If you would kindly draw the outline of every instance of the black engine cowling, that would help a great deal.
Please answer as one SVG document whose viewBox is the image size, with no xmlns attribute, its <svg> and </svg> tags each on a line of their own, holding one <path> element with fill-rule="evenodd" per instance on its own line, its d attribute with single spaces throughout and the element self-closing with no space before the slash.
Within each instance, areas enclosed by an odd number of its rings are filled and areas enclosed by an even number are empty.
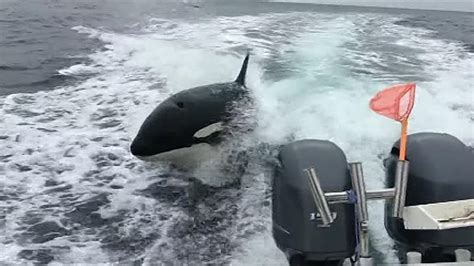
<svg viewBox="0 0 474 266">
<path fill-rule="evenodd" d="M 301 140 L 283 146 L 280 151 L 279 158 L 281 165 L 277 168 L 273 182 L 273 236 L 277 245 L 286 255 L 291 265 L 336 265 L 354 254 L 355 247 L 354 218 L 354 207 L 350 204 L 339 204 L 331 205 L 331 210 L 337 214 L 335 221 L 330 227 L 322 227 L 318 217 L 317 212 L 306 177 L 302 170 L 311 167 L 315 168 L 322 187 L 325 192 L 344 191 L 351 189 L 351 180 L 345 155 L 341 149 L 332 142 L 319 140 Z"/>
<path fill-rule="evenodd" d="M 409 206 L 474 198 L 474 154 L 471 149 L 456 138 L 448 134 L 428 133 L 419 133 L 408 136 L 407 159 L 410 164 L 405 206 Z M 405 251 L 415 250 L 423 253 L 423 262 L 445 262 L 454 261 L 454 249 L 463 248 L 474 249 L 474 228 L 470 227 L 444 230 L 405 230 L 402 221 L 389 216 L 391 205 L 388 200 L 386 207 L 385 226 L 389 234 L 397 243 L 400 254 L 400 258 L 403 262 Z M 393 147 L 389 158 L 385 162 L 387 187 L 393 187 L 396 163 L 398 158 L 398 141 Z"/>
</svg>

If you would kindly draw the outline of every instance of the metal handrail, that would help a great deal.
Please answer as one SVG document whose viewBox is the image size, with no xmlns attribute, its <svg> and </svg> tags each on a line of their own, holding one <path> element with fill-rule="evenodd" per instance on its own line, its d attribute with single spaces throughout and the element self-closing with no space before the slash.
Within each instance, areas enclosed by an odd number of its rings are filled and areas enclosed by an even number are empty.
<svg viewBox="0 0 474 266">
<path fill-rule="evenodd" d="M 323 225 L 328 226 L 335 221 L 328 204 L 346 203 L 356 204 L 357 214 L 357 232 L 359 241 L 360 249 L 359 265 L 365 266 L 369 266 L 373 265 L 373 261 L 370 255 L 369 247 L 368 224 L 367 200 L 373 200 L 386 199 L 394 201 L 391 216 L 403 219 L 403 210 L 405 206 L 405 202 L 409 167 L 409 162 L 404 160 L 399 160 L 396 165 L 395 182 L 394 187 L 390 188 L 368 191 L 366 189 L 362 167 L 362 163 L 358 162 L 349 164 L 351 175 L 352 191 L 331 192 L 325 193 L 322 188 L 315 168 L 310 168 L 303 170 L 307 177 L 312 196 Z M 355 193 L 355 200 L 350 196 Z"/>
</svg>

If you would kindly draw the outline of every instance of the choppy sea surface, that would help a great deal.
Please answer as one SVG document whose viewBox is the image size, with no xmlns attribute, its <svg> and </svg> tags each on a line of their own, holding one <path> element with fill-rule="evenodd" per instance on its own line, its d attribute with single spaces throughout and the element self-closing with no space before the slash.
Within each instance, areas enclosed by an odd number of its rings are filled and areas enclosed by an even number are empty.
<svg viewBox="0 0 474 266">
<path fill-rule="evenodd" d="M 252 148 L 264 143 L 271 146 L 287 143 L 290 139 L 317 138 L 333 140 L 345 151 L 349 161 L 363 161 L 368 188 L 383 187 L 382 159 L 398 137 L 398 124 L 373 114 L 367 107 L 368 101 L 376 91 L 391 84 L 410 81 L 418 84 L 417 97 L 410 128 L 411 132 L 433 131 L 453 134 L 469 145 L 474 145 L 474 23 L 472 13 L 363 8 L 295 4 L 238 2 L 228 3 L 200 2 L 171 3 L 167 1 L 0 1 L 0 263 L 82 263 L 86 264 L 127 263 L 154 265 L 285 265 L 285 258 L 275 245 L 271 236 L 271 153 Z M 130 155 L 129 146 L 141 123 L 155 106 L 172 94 L 188 88 L 209 83 L 231 81 L 235 78 L 246 50 L 252 51 L 247 82 L 255 101 L 253 131 L 236 135 L 223 144 L 219 154 L 205 156 L 213 158 L 191 172 L 177 170 L 169 165 L 143 162 Z M 379 263 L 396 262 L 394 246 L 383 229 L 383 209 L 380 203 L 370 204 L 371 238 Z M 246 150 L 248 160 L 223 160 L 237 149 Z M 228 182 L 228 168 L 240 167 L 239 182 Z"/>
</svg>

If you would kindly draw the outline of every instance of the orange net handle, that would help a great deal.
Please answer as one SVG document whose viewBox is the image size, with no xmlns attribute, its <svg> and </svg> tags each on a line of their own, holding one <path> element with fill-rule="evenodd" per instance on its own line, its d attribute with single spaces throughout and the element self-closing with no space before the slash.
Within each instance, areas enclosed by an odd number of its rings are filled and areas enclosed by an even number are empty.
<svg viewBox="0 0 474 266">
<path fill-rule="evenodd" d="M 399 156 L 399 160 L 400 160 L 404 161 L 406 158 L 407 138 L 408 126 L 408 119 L 406 119 L 401 121 L 402 128 L 401 131 L 400 150 Z"/>
</svg>

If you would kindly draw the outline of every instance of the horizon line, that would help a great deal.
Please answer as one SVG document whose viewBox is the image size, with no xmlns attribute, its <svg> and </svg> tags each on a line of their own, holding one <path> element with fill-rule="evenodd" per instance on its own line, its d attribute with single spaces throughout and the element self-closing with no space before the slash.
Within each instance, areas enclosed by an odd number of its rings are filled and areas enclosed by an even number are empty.
<svg viewBox="0 0 474 266">
<path fill-rule="evenodd" d="M 447 12 L 472 13 L 474 13 L 474 6 L 469 10 L 468 11 L 464 10 L 451 10 L 431 8 L 422 8 L 406 7 L 388 6 L 384 6 L 368 4 L 352 4 L 346 3 L 348 4 L 342 3 L 319 3 L 311 2 L 308 0 L 267 0 L 267 2 L 287 3 L 296 4 L 304 4 L 332 6 L 354 7 L 359 8 L 363 7 L 374 8 L 387 9 L 410 10 L 432 11 Z"/>
</svg>

